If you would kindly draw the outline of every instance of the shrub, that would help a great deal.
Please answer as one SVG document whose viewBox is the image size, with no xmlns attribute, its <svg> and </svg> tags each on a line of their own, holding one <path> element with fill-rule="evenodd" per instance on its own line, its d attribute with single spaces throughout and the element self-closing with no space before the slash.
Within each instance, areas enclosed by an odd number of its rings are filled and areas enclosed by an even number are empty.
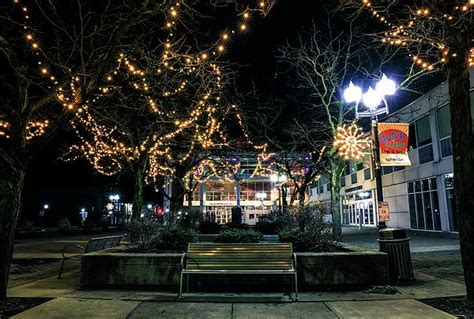
<svg viewBox="0 0 474 319">
<path fill-rule="evenodd" d="M 151 249 L 155 243 L 159 235 L 160 228 L 162 227 L 159 222 L 151 218 L 145 218 L 140 220 L 132 220 L 127 227 L 130 243 L 135 244 L 146 250 Z"/>
<path fill-rule="evenodd" d="M 70 229 L 71 225 L 70 220 L 66 217 L 61 219 L 57 221 L 57 227 L 58 231 L 66 231 Z"/>
<path fill-rule="evenodd" d="M 162 251 L 175 251 L 182 252 L 186 251 L 188 243 L 197 242 L 199 237 L 196 231 L 192 229 L 179 226 L 170 226 L 161 230 L 157 239 L 155 248 Z"/>
<path fill-rule="evenodd" d="M 279 226 L 276 222 L 266 221 L 258 221 L 255 226 L 256 230 L 266 235 L 273 234 L 278 234 L 279 230 Z"/>
<path fill-rule="evenodd" d="M 313 203 L 309 203 L 301 207 L 296 208 L 292 211 L 298 222 L 298 229 L 288 228 L 279 233 L 279 238 L 281 242 L 292 242 L 294 250 L 299 252 L 306 251 L 310 252 L 333 251 L 338 247 L 338 243 L 334 238 L 332 232 L 332 224 L 325 223 L 324 216 L 327 210 L 327 207 Z"/>
<path fill-rule="evenodd" d="M 231 229 L 233 228 L 221 231 L 214 241 L 220 243 L 255 243 L 263 240 L 263 235 L 259 232 L 254 230 L 248 229 Z"/>
<path fill-rule="evenodd" d="M 230 222 L 225 224 L 226 229 L 249 229 L 249 225 L 248 224 L 236 223 Z"/>
<path fill-rule="evenodd" d="M 176 224 L 180 225 L 187 228 L 197 228 L 195 227 L 199 224 L 199 220 L 203 217 L 199 209 L 181 209 L 176 214 Z"/>
<path fill-rule="evenodd" d="M 26 220 L 22 223 L 21 230 L 26 232 L 31 231 L 35 230 L 34 229 L 34 225 L 33 221 L 26 219 L 28 220 Z"/>
<path fill-rule="evenodd" d="M 202 234 L 218 234 L 220 231 L 221 227 L 219 223 L 207 221 L 206 221 L 199 223 L 199 232 Z"/>
</svg>

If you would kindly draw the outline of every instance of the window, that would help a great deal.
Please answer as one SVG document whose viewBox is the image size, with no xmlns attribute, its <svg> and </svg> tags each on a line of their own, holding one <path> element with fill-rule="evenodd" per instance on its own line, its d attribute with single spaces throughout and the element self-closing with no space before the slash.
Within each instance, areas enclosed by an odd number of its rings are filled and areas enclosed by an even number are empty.
<svg viewBox="0 0 474 319">
<path fill-rule="evenodd" d="M 351 175 L 351 183 L 353 184 L 357 183 L 357 173 L 358 169 L 357 164 L 356 162 L 351 162 L 349 163 Z"/>
<path fill-rule="evenodd" d="M 346 185 L 346 180 L 345 176 L 342 176 L 340 180 L 340 187 L 345 187 Z"/>
<path fill-rule="evenodd" d="M 356 170 L 358 171 L 363 169 L 364 165 L 364 162 L 360 161 L 362 162 L 357 162 L 356 166 Z"/>
<path fill-rule="evenodd" d="M 441 223 L 436 177 L 425 179 L 418 181 L 407 183 L 409 209 L 410 213 L 410 223 L 412 229 L 433 230 L 441 230 Z"/>
<path fill-rule="evenodd" d="M 351 173 L 350 166 L 349 164 L 346 164 L 344 172 L 344 176 L 345 174 L 346 176 L 350 174 Z"/>
<path fill-rule="evenodd" d="M 351 183 L 353 184 L 357 183 L 357 173 L 353 173 L 355 174 L 351 174 Z"/>
<path fill-rule="evenodd" d="M 431 143 L 431 138 L 430 125 L 429 118 L 430 117 L 426 116 L 416 121 L 416 135 L 418 143 L 418 147 Z"/>
<path fill-rule="evenodd" d="M 451 118 L 450 113 L 449 104 L 437 109 L 437 118 L 440 141 L 441 156 L 446 157 L 452 155 L 451 134 Z"/>
<path fill-rule="evenodd" d="M 382 175 L 384 175 L 388 174 L 393 173 L 393 167 L 391 166 L 383 166 L 382 169 Z"/>
<path fill-rule="evenodd" d="M 416 121 L 415 125 L 416 131 L 416 137 L 418 149 L 419 156 L 419 160 L 420 164 L 432 161 L 433 159 L 432 139 L 431 137 L 429 116 L 426 116 Z"/>
<path fill-rule="evenodd" d="M 324 180 L 323 182 L 324 177 L 321 177 L 319 181 L 318 182 L 318 192 L 319 194 L 323 194 L 324 192 Z"/>
<path fill-rule="evenodd" d="M 371 178 L 371 172 L 370 168 L 366 168 L 365 170 L 364 168 L 364 180 L 370 180 Z"/>
</svg>

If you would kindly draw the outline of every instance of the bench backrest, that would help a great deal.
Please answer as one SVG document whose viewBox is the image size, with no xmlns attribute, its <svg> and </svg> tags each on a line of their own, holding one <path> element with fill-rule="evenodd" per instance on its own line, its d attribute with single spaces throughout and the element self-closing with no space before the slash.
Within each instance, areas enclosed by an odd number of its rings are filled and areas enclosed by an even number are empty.
<svg viewBox="0 0 474 319">
<path fill-rule="evenodd" d="M 187 269 L 218 270 L 288 270 L 293 268 L 292 257 L 293 252 L 291 243 L 189 243 L 188 250 Z"/>
<path fill-rule="evenodd" d="M 119 236 L 112 236 L 96 238 L 91 238 L 87 244 L 85 251 L 85 253 L 93 252 L 101 250 L 118 246 L 123 236 L 121 235 L 117 235 Z"/>
</svg>

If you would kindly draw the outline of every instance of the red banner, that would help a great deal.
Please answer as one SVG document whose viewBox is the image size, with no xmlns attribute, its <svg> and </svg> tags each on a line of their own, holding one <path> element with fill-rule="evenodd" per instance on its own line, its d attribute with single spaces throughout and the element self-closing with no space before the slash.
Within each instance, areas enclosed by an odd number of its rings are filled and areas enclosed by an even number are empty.
<svg viewBox="0 0 474 319">
<path fill-rule="evenodd" d="M 378 123 L 378 136 L 380 155 L 380 162 L 382 166 L 410 166 L 411 164 L 408 155 L 409 128 L 409 124 L 403 123 Z"/>
</svg>

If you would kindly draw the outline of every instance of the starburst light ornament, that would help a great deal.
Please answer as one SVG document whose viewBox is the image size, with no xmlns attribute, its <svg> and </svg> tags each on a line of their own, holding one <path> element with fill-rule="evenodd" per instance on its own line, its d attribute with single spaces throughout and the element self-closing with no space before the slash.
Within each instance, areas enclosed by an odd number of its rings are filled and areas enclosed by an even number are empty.
<svg viewBox="0 0 474 319">
<path fill-rule="evenodd" d="M 358 160 L 362 158 L 363 151 L 367 149 L 370 145 L 370 142 L 368 138 L 364 136 L 361 128 L 354 123 L 349 124 L 343 124 L 337 127 L 337 131 L 335 140 L 334 145 L 337 149 L 340 156 L 347 160 L 351 159 L 354 160 Z"/>
</svg>

